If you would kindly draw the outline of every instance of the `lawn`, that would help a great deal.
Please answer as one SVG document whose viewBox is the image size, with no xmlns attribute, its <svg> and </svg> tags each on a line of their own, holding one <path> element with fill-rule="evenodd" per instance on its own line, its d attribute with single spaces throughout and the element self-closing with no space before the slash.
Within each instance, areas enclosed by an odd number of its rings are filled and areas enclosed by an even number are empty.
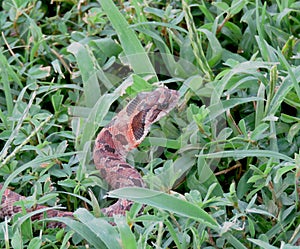
<svg viewBox="0 0 300 249">
<path fill-rule="evenodd" d="M 140 249 L 145 248 L 235 248 L 292 249 L 300 246 L 300 65 L 300 1 L 290 0 L 222 0 L 216 1 L 168 0 L 117 0 L 6 0 L 0 2 L 0 181 L 3 185 L 0 195 L 8 188 L 28 198 L 17 203 L 24 210 L 10 219 L 3 219 L 0 224 L 0 248 L 62 248 Z M 126 161 L 139 170 L 149 189 L 131 188 L 111 190 L 95 167 L 92 152 L 97 134 L 132 99 L 140 92 L 149 91 L 163 85 L 180 93 L 179 103 L 168 115 L 152 125 L 149 133 L 138 148 L 129 153 Z M 36 213 L 25 211 L 38 205 L 74 212 L 74 219 L 65 217 L 51 218 L 35 221 L 29 219 Z M 134 204 L 125 216 L 106 217 L 100 209 L 109 206 L 118 198 L 133 200 Z M 65 228 L 49 228 L 46 223 L 50 220 L 65 223 Z"/>
</svg>

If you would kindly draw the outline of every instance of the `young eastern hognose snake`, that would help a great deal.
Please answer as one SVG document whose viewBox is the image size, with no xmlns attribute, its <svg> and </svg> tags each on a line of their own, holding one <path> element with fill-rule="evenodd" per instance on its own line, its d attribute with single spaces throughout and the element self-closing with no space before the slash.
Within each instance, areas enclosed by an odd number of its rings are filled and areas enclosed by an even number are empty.
<svg viewBox="0 0 300 249">
<path fill-rule="evenodd" d="M 179 93 L 174 90 L 170 90 L 165 87 L 161 87 L 151 92 L 143 92 L 138 94 L 134 99 L 129 102 L 127 106 L 118 113 L 106 127 L 101 130 L 96 139 L 93 155 L 94 162 L 97 168 L 100 172 L 102 178 L 105 179 L 112 189 L 134 186 L 141 187 L 146 187 L 145 183 L 137 170 L 126 162 L 126 157 L 129 151 L 137 147 L 143 140 L 147 134 L 151 125 L 170 112 L 174 108 L 178 101 L 179 97 Z M 0 218 L 9 217 L 22 211 L 21 207 L 13 205 L 15 202 L 26 198 L 8 189 L 6 189 L 2 198 L 0 213 Z M 124 214 L 131 206 L 132 202 L 124 199 L 119 199 L 116 203 L 102 210 L 106 215 L 111 216 L 115 214 Z M 72 212 L 61 211 L 57 210 L 47 210 L 47 217 L 52 217 L 73 216 Z M 43 214 L 34 215 L 32 219 L 43 219 Z M 37 205 L 34 210 L 46 208 L 44 205 Z M 55 222 L 50 226 L 57 226 Z M 3 187 L 0 183 L 0 189 Z M 32 209 L 26 211 L 32 211 Z"/>
</svg>

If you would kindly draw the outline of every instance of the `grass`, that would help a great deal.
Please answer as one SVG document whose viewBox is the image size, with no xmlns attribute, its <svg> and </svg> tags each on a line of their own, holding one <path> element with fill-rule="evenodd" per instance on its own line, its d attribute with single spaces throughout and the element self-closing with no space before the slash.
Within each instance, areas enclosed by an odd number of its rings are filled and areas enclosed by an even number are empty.
<svg viewBox="0 0 300 249">
<path fill-rule="evenodd" d="M 33 222 L 29 219 L 34 213 L 20 214 L 11 221 L 5 220 L 0 223 L 0 248 L 221 248 L 298 248 L 300 244 L 299 197 L 300 157 L 300 84 L 300 5 L 298 1 L 258 1 L 239 0 L 231 1 L 144 1 L 140 0 L 124 1 L 101 0 L 95 1 L 66 1 L 9 0 L 1 2 L 0 13 L 1 44 L 0 63 L 0 181 L 28 198 L 21 205 L 29 207 L 39 204 L 54 206 L 58 203 L 75 213 L 76 219 L 54 218 L 66 224 L 66 228 L 47 229 L 44 221 Z M 111 191 L 108 198 L 104 198 L 108 188 L 93 165 L 91 150 L 95 136 L 125 103 L 140 91 L 152 89 L 159 82 L 179 91 L 181 96 L 179 106 L 160 122 L 152 126 L 150 133 L 138 149 L 129 154 L 129 162 L 140 170 L 150 189 L 141 190 L 132 188 Z M 100 208 L 109 206 L 114 199 L 121 196 L 136 201 L 125 217 L 106 218 L 102 216 Z M 144 203 L 145 207 L 140 215 Z"/>
</svg>

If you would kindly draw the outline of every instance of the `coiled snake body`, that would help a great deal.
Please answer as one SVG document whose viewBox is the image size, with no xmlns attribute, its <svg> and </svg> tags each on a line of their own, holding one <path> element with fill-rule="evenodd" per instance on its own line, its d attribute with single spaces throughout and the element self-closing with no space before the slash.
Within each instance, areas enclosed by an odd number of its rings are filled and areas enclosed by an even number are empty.
<svg viewBox="0 0 300 249">
<path fill-rule="evenodd" d="M 174 90 L 170 90 L 165 87 L 161 87 L 151 92 L 143 92 L 138 94 L 134 99 L 130 101 L 128 105 L 118 113 L 106 127 L 101 130 L 96 139 L 93 154 L 94 162 L 103 179 L 105 179 L 112 189 L 134 186 L 141 187 L 146 187 L 145 183 L 137 170 L 126 162 L 126 157 L 129 151 L 137 147 L 143 140 L 147 134 L 151 125 L 170 112 L 174 108 L 178 101 L 179 97 L 179 93 Z M 11 216 L 22 211 L 21 207 L 15 206 L 12 203 L 26 198 L 6 188 L 1 202 L 0 217 Z M 130 207 L 132 203 L 127 200 L 119 199 L 115 204 L 103 209 L 104 213 L 109 216 L 116 214 L 124 214 Z M 72 212 L 68 212 L 56 210 L 49 210 L 46 217 L 53 217 L 72 216 Z M 42 219 L 44 214 L 40 214 L 33 217 L 33 219 Z M 38 205 L 34 208 L 39 209 L 46 208 L 43 205 Z M 0 184 L 0 189 L 3 187 Z M 56 225 L 54 222 L 52 226 Z"/>
</svg>

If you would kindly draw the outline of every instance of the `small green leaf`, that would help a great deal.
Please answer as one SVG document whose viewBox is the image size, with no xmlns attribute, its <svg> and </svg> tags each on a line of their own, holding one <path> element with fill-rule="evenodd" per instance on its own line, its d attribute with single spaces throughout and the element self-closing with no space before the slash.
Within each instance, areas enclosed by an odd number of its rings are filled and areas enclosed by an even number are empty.
<svg viewBox="0 0 300 249">
<path fill-rule="evenodd" d="M 60 110 L 64 96 L 61 93 L 60 95 L 60 91 L 57 91 L 56 93 L 51 96 L 51 101 L 55 112 L 58 112 Z"/>
<path fill-rule="evenodd" d="M 283 122 L 288 123 L 300 122 L 300 118 L 288 115 L 289 114 L 282 113 L 280 118 Z"/>
<path fill-rule="evenodd" d="M 44 67 L 41 65 L 36 65 L 32 67 L 28 70 L 28 76 L 34 79 L 43 79 L 49 76 L 50 76 L 51 67 L 49 66 Z"/>
<path fill-rule="evenodd" d="M 30 242 L 28 246 L 28 249 L 37 249 L 41 248 L 42 242 L 41 238 L 36 237 L 34 238 L 33 238 Z"/>
<path fill-rule="evenodd" d="M 216 6 L 217 8 L 223 11 L 227 11 L 229 8 L 228 4 L 224 2 L 212 2 L 212 5 Z"/>
<path fill-rule="evenodd" d="M 274 183 L 279 183 L 279 182 L 283 175 L 290 171 L 291 171 L 291 172 L 295 170 L 295 166 L 293 165 L 289 166 L 285 166 L 277 170 L 276 173 L 274 180 Z"/>
<path fill-rule="evenodd" d="M 71 179 L 66 179 L 62 181 L 57 182 L 59 183 L 59 185 L 66 187 L 72 188 L 72 189 L 76 187 L 77 186 L 77 182 L 75 180 Z"/>
<path fill-rule="evenodd" d="M 23 249 L 22 237 L 21 233 L 19 229 L 16 229 L 11 239 L 11 244 L 14 249 Z"/>
<path fill-rule="evenodd" d="M 295 136 L 299 135 L 300 129 L 300 122 L 298 123 L 296 123 L 291 126 L 288 133 L 287 140 L 290 143 L 292 143 L 294 138 L 295 138 Z"/>
<path fill-rule="evenodd" d="M 263 138 L 267 136 L 267 134 L 264 134 L 265 131 L 269 129 L 269 125 L 265 123 L 260 123 L 262 124 L 259 124 L 251 134 L 250 139 L 254 141 L 256 141 Z"/>
<path fill-rule="evenodd" d="M 88 192 L 91 200 L 92 202 L 93 211 L 96 218 L 97 217 L 101 217 L 102 212 L 101 211 L 101 207 L 100 209 L 99 204 L 94 194 L 90 189 Z"/>
<path fill-rule="evenodd" d="M 249 228 L 249 230 L 251 237 L 255 237 L 255 225 L 251 218 L 247 217 L 248 224 Z"/>
<path fill-rule="evenodd" d="M 233 0 L 231 3 L 230 9 L 229 11 L 231 15 L 235 15 L 240 12 L 243 8 L 245 6 L 246 2 L 245 0 Z"/>
</svg>

